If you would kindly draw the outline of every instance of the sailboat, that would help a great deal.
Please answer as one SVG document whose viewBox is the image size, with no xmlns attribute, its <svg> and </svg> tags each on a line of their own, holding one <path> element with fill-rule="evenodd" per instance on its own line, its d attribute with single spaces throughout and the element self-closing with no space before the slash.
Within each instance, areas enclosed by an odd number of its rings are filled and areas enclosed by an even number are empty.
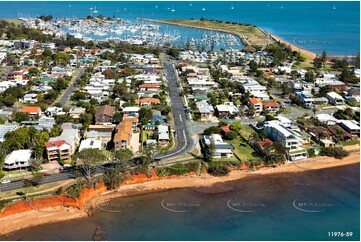
<svg viewBox="0 0 361 242">
<path fill-rule="evenodd" d="M 98 13 L 97 9 L 96 11 L 96 7 L 95 5 L 93 13 Z"/>
<path fill-rule="evenodd" d="M 190 8 L 192 6 L 192 2 L 190 2 L 189 4 Z"/>
<path fill-rule="evenodd" d="M 231 9 L 232 10 L 234 10 L 234 6 L 232 4 Z"/>
<path fill-rule="evenodd" d="M 334 4 L 333 6 L 333 10 L 336 10 L 336 6 Z"/>
<path fill-rule="evenodd" d="M 202 11 L 205 11 L 207 9 L 203 8 L 202 7 Z"/>
<path fill-rule="evenodd" d="M 173 5 L 171 11 L 174 12 L 175 12 L 175 8 L 174 10 Z"/>
</svg>

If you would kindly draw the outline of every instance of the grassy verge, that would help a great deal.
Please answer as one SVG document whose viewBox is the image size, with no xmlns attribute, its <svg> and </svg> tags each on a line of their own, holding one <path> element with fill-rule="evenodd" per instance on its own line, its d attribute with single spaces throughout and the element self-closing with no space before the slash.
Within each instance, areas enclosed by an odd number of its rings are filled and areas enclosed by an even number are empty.
<svg viewBox="0 0 361 242">
<path fill-rule="evenodd" d="M 229 141 L 227 141 L 227 143 L 232 144 L 235 148 L 234 153 L 240 158 L 242 162 L 253 161 L 262 161 L 262 157 L 255 151 L 245 142 L 244 142 L 239 138 Z"/>
<path fill-rule="evenodd" d="M 359 142 L 358 140 L 353 140 L 349 141 L 341 141 L 341 145 L 344 146 L 356 145 L 360 143 Z"/>
</svg>

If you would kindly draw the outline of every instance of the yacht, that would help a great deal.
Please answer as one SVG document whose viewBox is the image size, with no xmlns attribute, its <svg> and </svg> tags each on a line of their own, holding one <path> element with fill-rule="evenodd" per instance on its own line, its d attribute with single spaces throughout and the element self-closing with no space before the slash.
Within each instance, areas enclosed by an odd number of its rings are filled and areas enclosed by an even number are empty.
<svg viewBox="0 0 361 242">
<path fill-rule="evenodd" d="M 96 6 L 95 5 L 93 13 L 98 13 L 97 8 L 96 10 Z"/>
<path fill-rule="evenodd" d="M 207 9 L 203 8 L 202 7 L 202 11 L 205 11 Z"/>
<path fill-rule="evenodd" d="M 333 10 L 336 10 L 336 6 L 334 4 L 333 6 Z"/>
<path fill-rule="evenodd" d="M 175 12 L 175 9 L 172 7 L 171 11 L 174 12 Z"/>
<path fill-rule="evenodd" d="M 234 10 L 234 6 L 232 4 L 231 9 L 232 10 Z"/>
</svg>

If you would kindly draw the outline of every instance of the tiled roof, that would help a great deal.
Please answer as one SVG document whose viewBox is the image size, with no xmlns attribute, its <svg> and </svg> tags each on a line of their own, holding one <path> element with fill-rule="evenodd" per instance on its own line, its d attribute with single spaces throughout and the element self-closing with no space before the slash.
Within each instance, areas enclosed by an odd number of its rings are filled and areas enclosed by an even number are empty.
<svg viewBox="0 0 361 242">
<path fill-rule="evenodd" d="M 64 144 L 65 144 L 65 141 L 63 140 L 55 140 L 57 141 L 53 141 L 47 142 L 45 144 L 46 148 L 51 148 L 55 147 L 59 148 L 60 147 Z"/>
<path fill-rule="evenodd" d="M 22 112 L 29 113 L 36 113 L 41 112 L 41 111 L 40 107 L 36 106 L 32 107 L 34 106 L 25 106 L 22 108 Z"/>
</svg>

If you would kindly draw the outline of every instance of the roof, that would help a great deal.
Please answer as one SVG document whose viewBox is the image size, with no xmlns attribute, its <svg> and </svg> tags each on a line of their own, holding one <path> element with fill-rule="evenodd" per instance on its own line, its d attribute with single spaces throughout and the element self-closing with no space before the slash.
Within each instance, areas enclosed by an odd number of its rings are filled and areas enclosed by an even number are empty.
<svg viewBox="0 0 361 242">
<path fill-rule="evenodd" d="M 138 86 L 141 88 L 158 88 L 161 86 L 158 84 L 142 84 Z"/>
<path fill-rule="evenodd" d="M 124 116 L 123 121 L 135 123 L 139 121 L 138 120 L 136 117 L 125 117 Z"/>
<path fill-rule="evenodd" d="M 28 162 L 30 158 L 32 153 L 32 150 L 16 150 L 11 153 L 11 154 L 7 156 L 5 160 L 5 164 L 9 164 L 7 165 L 14 164 L 15 162 L 24 161 Z"/>
<path fill-rule="evenodd" d="M 228 126 L 223 126 L 219 128 L 223 129 L 221 130 L 226 133 L 231 132 L 230 127 Z"/>
<path fill-rule="evenodd" d="M 272 145 L 273 143 L 270 139 L 266 138 L 266 139 L 263 140 L 265 141 L 258 142 L 258 144 L 261 148 L 265 147 L 263 146 L 268 143 L 268 144 Z"/>
<path fill-rule="evenodd" d="M 307 128 L 308 131 L 314 133 L 317 137 L 320 134 L 322 134 L 327 137 L 331 135 L 330 131 L 325 128 L 321 126 L 316 126 L 318 127 L 311 127 Z"/>
<path fill-rule="evenodd" d="M 137 104 L 142 103 L 160 103 L 160 100 L 157 98 L 141 98 L 143 99 L 139 99 L 135 100 L 136 105 Z"/>
<path fill-rule="evenodd" d="M 108 116 L 113 117 L 115 109 L 113 106 L 108 105 L 104 105 L 100 107 L 96 110 L 96 116 L 100 115 L 104 115 L 104 114 Z"/>
<path fill-rule="evenodd" d="M 62 145 L 66 143 L 65 142 L 64 140 L 58 140 L 54 141 L 50 141 L 45 143 L 45 145 L 47 149 L 56 147 L 58 148 L 62 146 Z"/>
<path fill-rule="evenodd" d="M 348 138 L 352 138 L 352 135 L 340 127 L 340 126 L 336 124 L 334 125 L 330 125 L 328 128 L 328 129 L 334 136 L 338 136 L 338 137 L 342 134 L 345 139 L 345 137 Z"/>
<path fill-rule="evenodd" d="M 25 106 L 22 108 L 22 112 L 27 113 L 40 113 L 41 111 L 40 107 L 36 106 Z"/>
<path fill-rule="evenodd" d="M 132 122 L 123 121 L 119 123 L 116 128 L 117 131 L 114 136 L 114 141 L 119 140 L 125 140 L 130 141 L 130 136 L 132 133 Z"/>
<path fill-rule="evenodd" d="M 84 149 L 90 148 L 93 149 L 101 149 L 102 145 L 100 140 L 88 139 L 84 140 L 83 140 L 80 145 L 79 150 L 80 151 Z"/>
<path fill-rule="evenodd" d="M 261 100 L 257 98 L 249 98 L 250 103 L 254 104 L 252 105 L 262 104 Z"/>
<path fill-rule="evenodd" d="M 265 107 L 279 107 L 280 105 L 276 102 L 267 102 L 262 105 Z"/>
</svg>

